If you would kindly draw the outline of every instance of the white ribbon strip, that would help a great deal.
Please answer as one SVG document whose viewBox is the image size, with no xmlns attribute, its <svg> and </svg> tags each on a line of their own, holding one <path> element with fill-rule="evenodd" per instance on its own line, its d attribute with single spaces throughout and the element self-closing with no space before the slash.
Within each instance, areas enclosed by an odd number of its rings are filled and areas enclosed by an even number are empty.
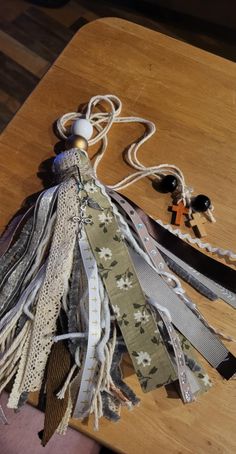
<svg viewBox="0 0 236 454">
<path fill-rule="evenodd" d="M 96 348 L 101 336 L 101 322 L 100 320 L 101 304 L 99 292 L 99 285 L 97 264 L 90 247 L 84 229 L 81 233 L 82 237 L 79 242 L 82 259 L 88 282 L 89 306 L 89 316 L 88 339 L 86 357 L 84 362 L 80 388 L 75 407 L 73 417 L 78 418 L 84 418 L 89 412 L 93 394 L 94 380 L 93 380 L 97 365 Z"/>
</svg>

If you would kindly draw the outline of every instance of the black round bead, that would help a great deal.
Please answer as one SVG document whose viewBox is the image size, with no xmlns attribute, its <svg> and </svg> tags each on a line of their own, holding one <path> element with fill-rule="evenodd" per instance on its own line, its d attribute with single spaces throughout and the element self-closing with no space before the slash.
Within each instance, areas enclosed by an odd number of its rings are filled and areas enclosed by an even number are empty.
<svg viewBox="0 0 236 454">
<path fill-rule="evenodd" d="M 163 193 L 173 192 L 176 188 L 178 184 L 178 182 L 177 178 L 173 175 L 167 175 L 163 177 L 158 186 L 158 190 Z"/>
<path fill-rule="evenodd" d="M 208 210 L 210 208 L 211 204 L 211 200 L 206 196 L 202 194 L 198 195 L 192 199 L 191 203 L 191 207 L 196 211 L 200 212 L 204 212 Z"/>
</svg>

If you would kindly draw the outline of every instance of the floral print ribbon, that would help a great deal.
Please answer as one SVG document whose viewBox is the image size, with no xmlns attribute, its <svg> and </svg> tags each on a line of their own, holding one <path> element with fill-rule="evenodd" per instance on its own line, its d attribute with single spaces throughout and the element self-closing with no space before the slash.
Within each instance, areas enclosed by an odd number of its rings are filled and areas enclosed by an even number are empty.
<svg viewBox="0 0 236 454">
<path fill-rule="evenodd" d="M 112 307 L 126 344 L 142 388 L 146 392 L 164 384 L 170 383 L 178 378 L 150 308 L 147 303 L 135 271 L 126 246 L 120 233 L 119 227 L 114 215 L 110 201 L 102 186 L 90 176 L 82 173 L 79 188 L 81 197 L 87 200 L 86 214 L 83 220 L 87 236 L 98 265 L 98 269 L 109 296 Z"/>
</svg>

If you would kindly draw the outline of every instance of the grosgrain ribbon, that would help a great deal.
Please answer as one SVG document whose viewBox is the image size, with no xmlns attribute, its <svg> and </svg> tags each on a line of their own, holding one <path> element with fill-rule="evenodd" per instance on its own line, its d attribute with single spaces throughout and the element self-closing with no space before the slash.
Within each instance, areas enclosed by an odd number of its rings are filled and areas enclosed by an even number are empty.
<svg viewBox="0 0 236 454">
<path fill-rule="evenodd" d="M 64 398 L 60 399 L 57 398 L 57 393 L 65 380 L 70 369 L 70 355 L 66 347 L 63 342 L 59 342 L 54 344 L 50 353 L 47 371 L 46 390 L 46 403 L 44 427 L 42 439 L 42 445 L 45 446 L 55 432 L 61 421 L 67 409 L 69 396 L 69 389 L 66 390 Z"/>
</svg>

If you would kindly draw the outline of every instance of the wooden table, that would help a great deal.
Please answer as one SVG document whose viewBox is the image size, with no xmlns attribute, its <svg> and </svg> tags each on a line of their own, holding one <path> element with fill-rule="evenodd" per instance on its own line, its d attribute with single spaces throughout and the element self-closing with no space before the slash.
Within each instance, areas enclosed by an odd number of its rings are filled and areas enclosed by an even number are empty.
<svg viewBox="0 0 236 454">
<path fill-rule="evenodd" d="M 183 171 L 189 184 L 195 188 L 195 192 L 207 194 L 214 203 L 217 223 L 208 225 L 208 241 L 224 248 L 235 248 L 236 156 L 235 152 L 236 138 L 235 118 L 236 108 L 236 69 L 235 64 L 160 34 L 122 20 L 113 18 L 96 21 L 85 26 L 73 39 L 2 134 L 0 145 L 0 193 L 1 229 L 18 208 L 26 196 L 41 189 L 41 183 L 36 174 L 40 162 L 54 155 L 53 148 L 57 140 L 52 131 L 52 122 L 63 113 L 75 110 L 78 105 L 85 103 L 95 94 L 114 93 L 123 100 L 123 114 L 144 116 L 156 122 L 159 131 L 144 147 L 139 154 L 146 165 L 165 162 L 177 164 Z M 128 364 L 125 371 L 127 382 L 133 386 L 142 400 L 140 407 L 131 412 L 123 409 L 121 421 L 116 424 L 101 420 L 100 432 L 93 432 L 92 423 L 79 423 L 72 420 L 71 425 L 119 452 L 132 453 L 195 453 L 236 453 L 236 393 L 235 382 L 223 382 L 217 373 L 207 366 L 208 371 L 214 382 L 213 389 L 193 404 L 184 406 L 180 400 L 167 398 L 166 391 L 161 389 L 144 396 Z M 99 173 L 104 183 L 113 183 L 132 171 L 122 160 L 122 150 L 143 132 L 142 126 L 127 125 L 121 126 L 115 125 L 110 133 L 109 151 Z M 153 190 L 149 181 L 145 180 L 126 190 L 125 194 L 149 211 L 151 215 L 168 223 L 170 216 L 167 209 L 170 200 L 169 195 L 161 195 Z M 236 312 L 223 302 L 212 303 L 188 289 L 205 315 L 218 328 L 235 337 Z M 231 351 L 236 353 L 235 345 L 231 345 Z"/>
</svg>

